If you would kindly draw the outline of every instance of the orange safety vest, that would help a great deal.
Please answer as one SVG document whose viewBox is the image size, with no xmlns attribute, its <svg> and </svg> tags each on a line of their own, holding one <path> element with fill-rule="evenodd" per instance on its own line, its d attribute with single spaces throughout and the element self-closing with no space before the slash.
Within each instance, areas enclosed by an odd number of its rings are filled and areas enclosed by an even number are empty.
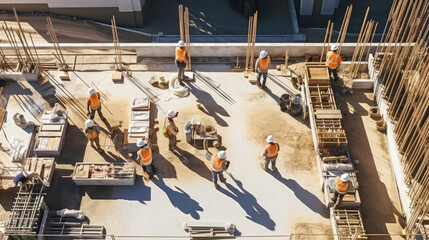
<svg viewBox="0 0 429 240">
<path fill-rule="evenodd" d="M 222 163 L 226 160 L 223 160 L 217 157 L 218 156 L 213 156 L 211 162 L 211 166 L 213 171 L 217 172 L 221 172 L 223 170 L 222 167 Z"/>
<path fill-rule="evenodd" d="M 338 65 L 340 65 L 342 60 L 341 59 L 340 55 L 333 51 L 329 51 L 327 54 L 326 66 L 327 66 L 331 69 L 336 69 Z"/>
<path fill-rule="evenodd" d="M 141 163 L 144 165 L 150 164 L 152 160 L 152 152 L 150 147 L 147 147 L 149 148 L 139 150 L 138 153 L 139 154 L 141 159 Z"/>
<path fill-rule="evenodd" d="M 265 59 L 260 58 L 259 61 L 259 69 L 262 70 L 266 70 L 268 69 L 271 62 L 270 56 L 269 56 Z"/>
<path fill-rule="evenodd" d="M 343 182 L 340 178 L 339 176 L 336 180 L 335 184 L 335 188 L 338 193 L 342 194 L 346 194 L 347 190 L 349 186 L 349 182 Z"/>
<path fill-rule="evenodd" d="M 266 158 L 272 158 L 277 157 L 279 149 L 279 147 L 277 143 L 273 143 L 275 144 L 271 144 L 267 145 L 266 150 Z"/>
<path fill-rule="evenodd" d="M 186 49 L 183 49 L 179 47 L 176 47 L 176 60 L 182 62 L 184 62 L 186 59 Z"/>
<path fill-rule="evenodd" d="M 90 102 L 90 105 L 92 109 L 98 109 L 100 107 L 101 103 L 100 99 L 100 95 L 97 91 L 95 95 L 91 95 L 89 98 Z"/>
<path fill-rule="evenodd" d="M 88 127 L 87 126 L 86 130 L 88 134 L 88 137 L 91 139 L 96 139 L 98 136 L 98 134 L 94 126 L 92 129 L 92 134 Z"/>
</svg>

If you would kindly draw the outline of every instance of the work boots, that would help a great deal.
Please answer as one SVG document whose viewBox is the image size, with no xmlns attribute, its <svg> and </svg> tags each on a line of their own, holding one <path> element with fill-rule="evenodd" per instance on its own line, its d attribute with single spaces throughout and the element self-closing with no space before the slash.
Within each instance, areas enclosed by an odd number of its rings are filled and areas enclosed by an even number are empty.
<svg viewBox="0 0 429 240">
<path fill-rule="evenodd" d="M 215 183 L 214 185 L 216 189 L 219 189 L 220 185 L 219 187 L 219 184 Z"/>
</svg>

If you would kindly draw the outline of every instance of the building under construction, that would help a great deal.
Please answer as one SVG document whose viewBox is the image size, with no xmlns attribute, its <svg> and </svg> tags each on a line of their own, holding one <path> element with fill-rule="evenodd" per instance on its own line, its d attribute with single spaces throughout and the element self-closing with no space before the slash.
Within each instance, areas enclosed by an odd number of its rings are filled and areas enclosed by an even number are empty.
<svg viewBox="0 0 429 240">
<path fill-rule="evenodd" d="M 210 25 L 203 12 L 180 4 L 174 6 L 178 19 L 169 23 L 177 28 L 177 35 L 153 35 L 119 27 L 125 18 L 120 12 L 112 12 L 109 25 L 86 25 L 81 28 L 68 28 L 68 21 L 78 26 L 79 20 L 64 20 L 47 14 L 30 16 L 22 12 L 24 5 L 15 6 L 1 18 L 0 41 L 0 125 L 0 236 L 4 239 L 227 239 L 429 239 L 429 175 L 426 170 L 429 159 L 429 22 L 429 1 L 395 0 L 383 23 L 371 18 L 372 6 L 357 12 L 362 6 L 347 5 L 339 21 L 332 15 L 342 5 L 335 1 L 288 1 L 288 6 L 311 6 L 321 13 L 318 19 L 326 25 L 320 36 L 321 42 L 310 43 L 293 20 L 284 36 L 260 37 L 260 22 L 267 21 L 255 10 L 246 20 L 245 33 L 234 36 L 211 36 L 211 40 L 226 38 L 212 43 L 192 34 L 200 24 Z M 211 157 L 224 150 L 231 165 L 224 172 L 225 181 L 214 188 Z M 258 87 L 256 63 L 261 50 L 268 52 L 271 62 L 265 87 Z M 276 167 L 265 169 L 263 152 L 270 134 L 279 145 Z M 178 40 L 183 40 L 188 57 L 184 77 L 180 82 L 174 60 Z M 326 55 L 334 44 L 342 59 L 337 80 L 332 79 L 326 63 Z M 174 121 L 178 129 L 176 148 L 171 148 L 171 139 L 165 137 L 167 116 L 174 111 Z M 345 173 L 350 177 L 349 186 L 339 202 L 333 202 L 336 180 Z M 149 147 L 156 171 L 143 168 L 139 145 L 142 138 Z M 310 10 L 298 7 L 296 21 L 308 25 Z M 88 118 L 100 127 L 95 144 L 88 129 Z M 133 5 L 135 18 L 144 18 L 134 11 L 144 11 L 145 1 L 130 1 L 144 5 Z M 99 111 L 92 110 L 91 90 L 98 94 Z M 70 32 L 83 42 L 64 42 Z M 361 20 L 357 33 L 350 32 L 356 19 Z M 244 38 L 245 43 L 228 43 L 225 39 Z M 134 41 L 137 35 L 145 39 L 144 43 Z M 62 4 L 45 3 L 52 9 Z M 38 25 L 37 19 L 43 18 L 43 26 Z"/>
</svg>

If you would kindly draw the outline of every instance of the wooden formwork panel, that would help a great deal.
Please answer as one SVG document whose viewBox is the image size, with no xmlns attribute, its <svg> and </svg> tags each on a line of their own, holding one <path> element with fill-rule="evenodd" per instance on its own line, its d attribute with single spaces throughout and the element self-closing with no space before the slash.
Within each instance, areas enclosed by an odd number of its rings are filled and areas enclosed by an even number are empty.
<svg viewBox="0 0 429 240">
<path fill-rule="evenodd" d="M 329 85 L 330 81 L 329 74 L 326 66 L 320 65 L 319 66 L 315 65 L 311 66 L 312 65 L 307 65 L 306 70 L 307 77 L 308 79 L 308 83 L 309 85 L 322 84 Z"/>
<path fill-rule="evenodd" d="M 341 119 L 317 119 L 315 120 L 316 128 L 321 129 L 325 128 L 330 129 L 342 129 Z"/>
<path fill-rule="evenodd" d="M 346 147 L 348 143 L 346 134 L 344 130 L 342 129 L 317 129 L 317 131 L 318 143 L 319 147 Z"/>
<path fill-rule="evenodd" d="M 331 208 L 330 213 L 331 211 L 331 217 L 333 225 L 333 228 L 335 228 L 336 235 L 338 240 L 362 240 L 369 239 L 365 235 L 365 231 L 363 225 L 360 210 L 335 209 Z"/>
</svg>

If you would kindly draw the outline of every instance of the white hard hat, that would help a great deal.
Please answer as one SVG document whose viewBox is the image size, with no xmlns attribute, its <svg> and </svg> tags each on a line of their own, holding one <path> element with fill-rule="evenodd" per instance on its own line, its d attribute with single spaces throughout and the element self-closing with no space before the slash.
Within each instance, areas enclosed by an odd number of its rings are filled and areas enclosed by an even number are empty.
<svg viewBox="0 0 429 240">
<path fill-rule="evenodd" d="M 20 187 L 21 187 L 23 183 L 20 181 L 16 184 Z"/>
<path fill-rule="evenodd" d="M 268 55 L 267 51 L 263 50 L 261 51 L 259 56 L 262 58 L 268 57 L 266 56 Z"/>
<path fill-rule="evenodd" d="M 266 139 L 267 142 L 270 143 L 274 141 L 274 137 L 271 135 L 269 135 Z"/>
<path fill-rule="evenodd" d="M 181 40 L 178 42 L 178 46 L 181 47 L 185 47 L 185 42 Z"/>
<path fill-rule="evenodd" d="M 89 88 L 88 91 L 89 96 L 90 95 L 94 95 L 96 92 L 93 88 Z"/>
<path fill-rule="evenodd" d="M 139 147 L 144 147 L 142 146 L 146 145 L 146 142 L 142 139 L 138 139 L 136 144 L 138 148 Z"/>
<path fill-rule="evenodd" d="M 340 177 L 342 182 L 348 182 L 350 179 L 350 177 L 348 173 L 345 173 L 340 176 L 342 177 Z"/>
<path fill-rule="evenodd" d="M 90 128 L 91 126 L 92 128 L 94 124 L 93 120 L 88 119 L 85 121 L 85 125 Z"/>
<path fill-rule="evenodd" d="M 176 112 L 175 114 L 175 111 L 171 110 L 168 110 L 167 115 L 167 116 L 171 118 L 175 116 Z"/>
<path fill-rule="evenodd" d="M 224 160 L 225 158 L 226 160 L 226 152 L 224 151 L 219 151 L 217 155 L 218 157 L 219 158 Z"/>
<path fill-rule="evenodd" d="M 337 45 L 339 44 L 333 44 L 330 48 L 331 51 L 333 51 L 337 50 L 339 46 Z"/>
</svg>

